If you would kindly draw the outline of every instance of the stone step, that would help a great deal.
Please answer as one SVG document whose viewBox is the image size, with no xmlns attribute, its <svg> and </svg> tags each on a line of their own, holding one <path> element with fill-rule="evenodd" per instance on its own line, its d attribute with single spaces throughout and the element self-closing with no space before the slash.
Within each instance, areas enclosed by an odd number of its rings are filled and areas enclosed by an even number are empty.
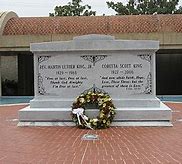
<svg viewBox="0 0 182 164">
<path fill-rule="evenodd" d="M 160 100 L 158 98 L 154 97 L 152 98 L 133 98 L 117 99 L 113 99 L 113 101 L 114 105 L 118 108 L 124 108 L 137 107 L 141 108 L 146 107 L 146 108 L 155 107 L 155 108 L 160 106 Z M 73 102 L 73 100 L 56 98 L 34 98 L 34 99 L 30 101 L 30 107 L 33 108 L 66 108 L 70 106 Z"/>
<path fill-rule="evenodd" d="M 113 121 L 111 125 L 112 126 L 125 126 L 123 127 L 130 126 L 136 126 L 149 127 L 153 126 L 152 127 L 164 126 L 162 127 L 171 127 L 173 126 L 171 122 L 169 121 Z M 27 121 L 25 122 L 20 122 L 19 121 L 18 126 L 23 127 L 27 126 L 31 127 L 34 126 L 32 127 L 36 126 L 34 127 L 41 126 L 47 126 L 45 127 L 50 126 L 75 126 L 75 123 L 70 121 L 71 122 L 37 122 L 32 121 L 28 122 Z"/>
<path fill-rule="evenodd" d="M 137 122 L 163 122 L 170 123 L 172 116 L 171 109 L 165 105 L 166 104 L 161 103 L 159 108 L 120 108 L 116 109 L 116 114 L 113 122 L 126 122 L 121 125 L 127 124 L 125 123 L 128 122 L 135 122 L 135 124 L 139 124 Z M 29 106 L 19 111 L 19 121 L 22 122 L 68 122 L 72 121 L 71 116 L 71 108 L 30 108 Z M 88 109 L 86 110 L 85 110 L 88 117 L 92 118 L 97 116 L 99 112 L 98 109 Z"/>
</svg>

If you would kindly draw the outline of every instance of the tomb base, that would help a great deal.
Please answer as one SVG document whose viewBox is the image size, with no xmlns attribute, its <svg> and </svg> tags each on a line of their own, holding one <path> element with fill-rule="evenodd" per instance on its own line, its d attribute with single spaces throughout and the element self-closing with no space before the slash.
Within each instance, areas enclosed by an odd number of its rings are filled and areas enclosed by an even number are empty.
<svg viewBox="0 0 182 164">
<path fill-rule="evenodd" d="M 116 114 L 113 122 L 111 126 L 172 126 L 171 122 L 172 116 L 171 109 L 161 102 L 159 107 L 127 107 L 117 108 L 116 110 Z M 72 121 L 70 113 L 71 113 L 71 108 L 30 108 L 30 106 L 27 107 L 19 111 L 19 126 L 75 126 L 75 125 Z M 88 109 L 87 108 L 86 113 L 90 118 L 92 117 L 96 117 L 98 114 L 98 109 Z"/>
</svg>

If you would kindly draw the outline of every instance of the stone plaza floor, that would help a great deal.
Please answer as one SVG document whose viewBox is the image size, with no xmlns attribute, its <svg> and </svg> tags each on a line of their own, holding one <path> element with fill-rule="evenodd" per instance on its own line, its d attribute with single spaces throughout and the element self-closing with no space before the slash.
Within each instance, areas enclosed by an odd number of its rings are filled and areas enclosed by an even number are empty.
<svg viewBox="0 0 182 164">
<path fill-rule="evenodd" d="M 4 106 L 0 106 L 0 164 L 123 164 L 159 164 L 178 164 L 182 163 L 182 103 L 166 103 L 173 110 L 173 127 L 112 127 L 108 129 L 100 130 L 85 130 L 74 127 L 17 127 L 18 119 L 18 110 L 26 106 L 24 105 Z M 97 134 L 100 138 L 97 140 L 82 140 L 83 134 Z"/>
</svg>

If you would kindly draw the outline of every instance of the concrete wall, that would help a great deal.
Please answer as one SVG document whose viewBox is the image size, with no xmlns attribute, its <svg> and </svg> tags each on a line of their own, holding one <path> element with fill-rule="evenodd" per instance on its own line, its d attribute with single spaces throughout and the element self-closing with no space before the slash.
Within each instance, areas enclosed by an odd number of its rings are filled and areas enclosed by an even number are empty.
<svg viewBox="0 0 182 164">
<path fill-rule="evenodd" d="M 5 36 L 3 34 L 0 38 L 0 54 L 2 50 L 3 51 L 30 51 L 30 43 L 50 42 L 53 41 L 64 41 L 71 40 L 77 35 L 71 34 L 67 35 L 59 34 L 51 34 L 47 35 L 15 35 Z M 114 36 L 115 36 L 116 39 L 131 40 L 156 40 L 160 41 L 160 49 L 182 49 L 182 33 L 168 32 L 170 33 L 132 33 L 114 34 L 110 34 Z"/>
<path fill-rule="evenodd" d="M 17 56 L 1 56 L 1 71 L 2 81 L 6 79 L 11 80 L 18 81 L 18 65 Z"/>
</svg>

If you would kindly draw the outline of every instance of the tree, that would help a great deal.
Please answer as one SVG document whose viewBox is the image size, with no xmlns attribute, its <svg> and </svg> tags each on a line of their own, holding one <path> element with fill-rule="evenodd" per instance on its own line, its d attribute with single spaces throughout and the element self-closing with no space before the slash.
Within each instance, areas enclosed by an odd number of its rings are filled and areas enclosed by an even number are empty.
<svg viewBox="0 0 182 164">
<path fill-rule="evenodd" d="M 111 8 L 116 11 L 117 14 L 115 15 L 131 15 L 148 14 L 178 14 L 182 13 L 182 9 L 181 5 L 177 10 L 177 8 L 179 1 L 180 0 L 129 0 L 127 4 L 125 5 L 121 2 L 119 2 L 115 3 L 111 1 L 112 2 L 106 2 L 108 6 L 108 8 Z"/>
<path fill-rule="evenodd" d="M 91 8 L 91 6 L 87 5 L 80 5 L 81 2 L 82 4 L 82 0 L 72 0 L 72 2 L 68 2 L 68 4 L 63 6 L 56 6 L 54 9 L 54 13 L 49 13 L 49 16 L 89 16 L 93 15 L 94 16 L 96 15 L 96 11 L 92 11 Z"/>
</svg>

